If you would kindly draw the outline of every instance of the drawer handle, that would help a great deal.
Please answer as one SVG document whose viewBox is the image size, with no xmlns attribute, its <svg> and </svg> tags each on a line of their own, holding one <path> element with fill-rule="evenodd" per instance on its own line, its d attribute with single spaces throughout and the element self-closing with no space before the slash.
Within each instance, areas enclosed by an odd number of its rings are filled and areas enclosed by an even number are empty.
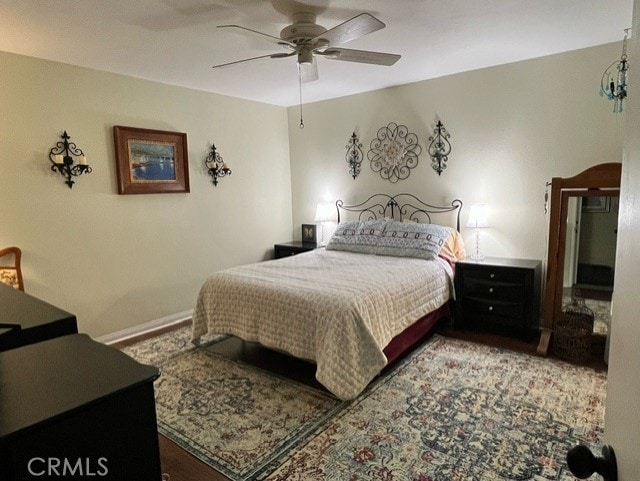
<svg viewBox="0 0 640 481">
<path fill-rule="evenodd" d="M 494 307 L 493 309 L 493 306 L 489 306 L 488 310 L 491 311 L 493 311 Z"/>
<path fill-rule="evenodd" d="M 491 272 L 490 277 L 492 280 L 495 276 L 495 274 L 493 273 L 492 274 Z"/>
<path fill-rule="evenodd" d="M 490 288 L 489 289 L 489 293 L 493 293 L 494 292 L 494 288 L 492 287 Z"/>
</svg>

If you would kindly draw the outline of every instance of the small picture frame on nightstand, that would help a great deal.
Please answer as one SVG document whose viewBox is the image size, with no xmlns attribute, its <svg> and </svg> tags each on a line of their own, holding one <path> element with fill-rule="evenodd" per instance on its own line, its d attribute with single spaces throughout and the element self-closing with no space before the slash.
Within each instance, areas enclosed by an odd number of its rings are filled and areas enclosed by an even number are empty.
<svg viewBox="0 0 640 481">
<path fill-rule="evenodd" d="M 315 224 L 302 224 L 302 243 L 308 244 L 317 245 L 317 229 Z"/>
</svg>

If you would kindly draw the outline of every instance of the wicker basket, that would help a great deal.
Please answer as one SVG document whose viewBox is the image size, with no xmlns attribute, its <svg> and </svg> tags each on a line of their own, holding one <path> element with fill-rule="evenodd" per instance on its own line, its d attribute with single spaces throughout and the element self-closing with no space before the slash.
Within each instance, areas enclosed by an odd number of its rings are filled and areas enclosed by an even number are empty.
<svg viewBox="0 0 640 481">
<path fill-rule="evenodd" d="M 582 362 L 590 358 L 591 352 L 591 345 L 594 326 L 594 313 L 585 304 L 584 299 L 575 297 L 566 305 L 562 309 L 562 316 L 556 321 L 553 342 L 553 350 L 554 354 L 563 359 L 575 362 Z"/>
</svg>

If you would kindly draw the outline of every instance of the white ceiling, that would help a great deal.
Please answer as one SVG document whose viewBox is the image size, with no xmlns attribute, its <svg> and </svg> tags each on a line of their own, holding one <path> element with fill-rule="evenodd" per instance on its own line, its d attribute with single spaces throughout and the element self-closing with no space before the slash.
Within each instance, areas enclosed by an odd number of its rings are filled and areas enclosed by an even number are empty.
<svg viewBox="0 0 640 481">
<path fill-rule="evenodd" d="M 264 59 L 213 70 L 211 65 L 282 51 L 261 37 L 242 35 L 227 29 L 216 29 L 217 25 L 236 24 L 275 36 L 288 24 L 290 12 L 312 9 L 317 15 L 317 23 L 328 29 L 362 12 L 368 12 L 386 23 L 386 28 L 348 43 L 344 47 L 401 54 L 402 58 L 393 67 L 386 67 L 318 58 L 320 80 L 303 85 L 303 102 L 318 101 L 515 61 L 622 40 L 625 29 L 631 26 L 633 0 L 250 0 L 0 0 L 0 50 L 181 86 L 284 106 L 298 104 L 299 92 L 295 57 L 280 59 Z M 614 59 L 603 59 L 603 70 L 612 63 Z"/>
</svg>

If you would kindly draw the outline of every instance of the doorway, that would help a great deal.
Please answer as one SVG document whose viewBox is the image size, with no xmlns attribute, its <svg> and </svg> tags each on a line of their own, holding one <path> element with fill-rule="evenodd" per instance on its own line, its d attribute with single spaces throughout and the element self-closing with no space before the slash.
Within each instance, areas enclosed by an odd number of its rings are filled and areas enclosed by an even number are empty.
<svg viewBox="0 0 640 481">
<path fill-rule="evenodd" d="M 563 291 L 562 306 L 567 305 L 574 296 L 584 299 L 586 306 L 593 311 L 595 320 L 594 325 L 594 334 L 606 335 L 609 331 L 611 316 L 611 302 L 615 269 L 619 199 L 616 191 L 610 191 L 607 196 L 597 195 L 598 191 L 593 195 L 576 195 L 568 198 L 565 262 L 563 272 Z"/>
</svg>

